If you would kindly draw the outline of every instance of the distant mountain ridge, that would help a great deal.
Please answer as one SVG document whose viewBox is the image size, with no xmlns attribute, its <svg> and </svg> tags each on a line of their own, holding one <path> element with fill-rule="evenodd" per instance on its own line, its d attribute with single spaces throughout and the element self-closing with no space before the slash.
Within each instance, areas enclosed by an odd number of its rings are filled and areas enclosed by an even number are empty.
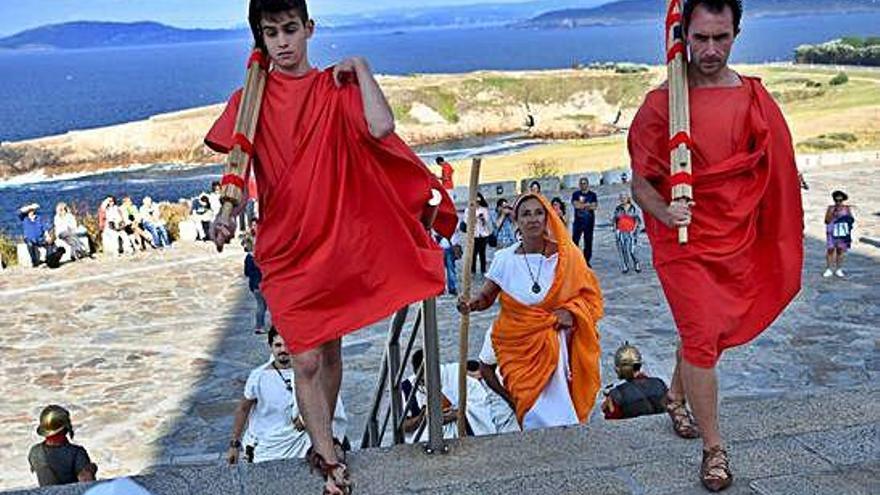
<svg viewBox="0 0 880 495">
<path fill-rule="evenodd" d="M 250 36 L 246 24 L 239 23 L 237 27 L 228 29 L 191 29 L 174 27 L 150 21 L 128 23 L 116 22 L 78 21 L 37 27 L 0 39 L 0 49 L 24 49 L 31 48 L 68 49 L 198 42 L 245 38 Z M 489 25 L 504 25 L 524 21 L 544 12 L 562 7 L 598 5 L 606 0 L 535 0 L 530 2 L 510 3 L 478 3 L 471 5 L 439 7 L 418 7 L 406 9 L 391 9 L 360 13 L 321 16 L 317 19 L 320 29 L 342 30 L 365 29 L 402 29 L 434 27 Z"/>
<path fill-rule="evenodd" d="M 608 24 L 619 24 L 629 22 L 658 19 L 663 15 L 666 3 L 658 0 L 620 0 L 591 8 L 560 9 L 543 13 L 518 25 L 525 27 L 553 28 L 568 27 L 566 28 Z M 835 13 L 853 13 L 880 12 L 880 0 L 750 0 L 745 2 L 745 16 L 772 16 Z"/>
<path fill-rule="evenodd" d="M 249 31 L 245 29 L 183 29 L 169 26 L 155 22 L 118 23 L 114 22 L 79 21 L 43 26 L 0 39 L 0 48 L 16 49 L 27 48 L 54 48 L 63 49 L 162 44 L 211 41 L 229 39 L 246 38 L 250 36 Z"/>
</svg>

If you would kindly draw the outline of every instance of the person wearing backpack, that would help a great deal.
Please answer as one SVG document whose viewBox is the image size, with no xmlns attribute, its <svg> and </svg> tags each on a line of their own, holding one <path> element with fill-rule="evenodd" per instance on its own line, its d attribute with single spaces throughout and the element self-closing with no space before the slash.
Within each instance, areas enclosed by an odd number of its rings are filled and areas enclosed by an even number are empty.
<svg viewBox="0 0 880 495">
<path fill-rule="evenodd" d="M 828 206 L 825 217 L 826 231 L 826 269 L 822 276 L 828 278 L 834 275 L 840 278 L 846 277 L 842 269 L 846 251 L 851 247 L 852 239 L 852 228 L 855 221 L 850 206 L 846 204 L 848 196 L 845 192 L 837 190 L 832 193 L 833 204 Z"/>
</svg>

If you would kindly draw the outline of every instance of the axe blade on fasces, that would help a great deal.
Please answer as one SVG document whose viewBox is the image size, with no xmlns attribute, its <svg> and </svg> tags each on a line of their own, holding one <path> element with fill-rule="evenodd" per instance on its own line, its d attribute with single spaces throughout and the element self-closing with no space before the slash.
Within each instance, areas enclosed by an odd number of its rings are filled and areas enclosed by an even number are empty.
<svg viewBox="0 0 880 495">
<path fill-rule="evenodd" d="M 682 0 L 667 0 L 667 10 L 665 22 L 666 36 L 667 81 L 669 100 L 669 131 L 670 173 L 672 187 L 671 200 L 689 203 L 693 198 L 693 185 L 687 69 L 687 52 L 684 32 Z M 679 243 L 685 245 L 688 241 L 688 227 L 679 227 L 678 233 Z"/>
</svg>

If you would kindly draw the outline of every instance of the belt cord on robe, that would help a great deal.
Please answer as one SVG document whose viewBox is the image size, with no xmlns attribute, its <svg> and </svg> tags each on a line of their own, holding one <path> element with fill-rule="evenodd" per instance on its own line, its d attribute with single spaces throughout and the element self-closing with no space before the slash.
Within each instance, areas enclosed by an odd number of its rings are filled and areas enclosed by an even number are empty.
<svg viewBox="0 0 880 495">
<path fill-rule="evenodd" d="M 667 78 L 669 101 L 669 135 L 670 165 L 672 181 L 671 202 L 682 201 L 686 203 L 693 199 L 693 189 L 688 89 L 687 70 L 687 53 L 684 32 L 682 0 L 667 0 L 666 28 Z M 679 244 L 688 243 L 688 231 L 686 226 L 681 226 L 678 231 Z"/>
<path fill-rule="evenodd" d="M 474 252 L 476 221 L 476 196 L 478 191 L 481 162 L 481 158 L 474 158 L 472 162 L 469 189 L 469 195 L 466 225 L 467 225 L 466 242 L 462 267 L 462 286 L 461 293 L 468 302 L 470 300 L 472 276 L 469 268 L 473 262 Z M 460 327 L 459 368 L 458 383 L 459 398 L 457 422 L 459 438 L 467 437 L 467 370 L 470 316 L 468 312 L 461 314 Z"/>
<path fill-rule="evenodd" d="M 246 78 L 242 98 L 235 121 L 234 132 L 234 144 L 228 153 L 221 185 L 221 197 L 222 205 L 220 215 L 222 219 L 230 219 L 235 208 L 241 203 L 244 196 L 244 178 L 246 169 L 249 165 L 253 156 L 253 141 L 259 117 L 267 76 L 267 65 L 265 57 L 261 50 L 255 48 L 248 59 Z"/>
</svg>

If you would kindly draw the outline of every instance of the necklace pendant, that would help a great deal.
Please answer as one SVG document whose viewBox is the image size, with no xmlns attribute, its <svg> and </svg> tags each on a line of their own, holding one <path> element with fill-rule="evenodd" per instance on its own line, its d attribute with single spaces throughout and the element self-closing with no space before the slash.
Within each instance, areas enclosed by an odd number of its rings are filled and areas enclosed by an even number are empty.
<svg viewBox="0 0 880 495">
<path fill-rule="evenodd" d="M 535 294 L 539 294 L 541 291 L 541 287 L 536 281 L 531 288 L 531 291 Z"/>
</svg>

